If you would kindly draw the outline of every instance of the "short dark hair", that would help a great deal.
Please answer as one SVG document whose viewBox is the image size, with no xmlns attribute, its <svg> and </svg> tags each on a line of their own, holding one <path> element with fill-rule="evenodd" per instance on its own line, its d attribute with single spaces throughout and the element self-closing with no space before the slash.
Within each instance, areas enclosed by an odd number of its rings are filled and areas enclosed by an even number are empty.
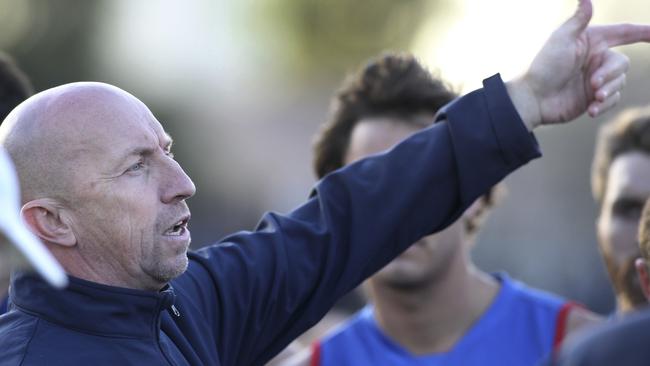
<svg viewBox="0 0 650 366">
<path fill-rule="evenodd" d="M 426 113 L 433 115 L 442 107 L 459 95 L 445 82 L 441 78 L 434 76 L 410 54 L 387 53 L 369 62 L 358 72 L 347 77 L 333 99 L 329 117 L 315 138 L 313 168 L 318 178 L 322 178 L 329 173 L 344 166 L 344 161 L 349 145 L 352 131 L 359 121 L 366 118 L 383 117 L 393 117 L 408 123 L 415 123 L 413 117 Z M 474 232 L 478 227 L 483 211 L 474 219 L 466 221 L 467 232 Z M 482 198 L 485 208 L 493 205 L 494 195 L 491 191 Z"/>
<path fill-rule="evenodd" d="M 13 60 L 6 54 L 0 53 L 0 124 L 15 107 L 33 94 L 33 88 L 27 76 L 21 71 Z"/>
<path fill-rule="evenodd" d="M 650 154 L 650 108 L 630 108 L 621 112 L 612 120 L 601 127 L 596 141 L 595 154 L 592 166 L 592 175 L 591 180 L 594 199 L 601 205 L 607 189 L 607 184 L 609 169 L 616 157 L 627 152 L 638 151 L 645 153 Z"/>
<path fill-rule="evenodd" d="M 320 178 L 344 165 L 344 157 L 347 151 L 352 130 L 361 119 L 380 116 L 404 117 L 408 118 L 423 112 L 436 113 L 438 109 L 458 96 L 441 80 L 433 77 L 413 56 L 405 54 L 386 54 L 371 61 L 357 73 L 348 76 L 333 100 L 329 117 L 316 137 L 314 145 L 315 154 L 313 164 L 316 175 Z"/>
</svg>

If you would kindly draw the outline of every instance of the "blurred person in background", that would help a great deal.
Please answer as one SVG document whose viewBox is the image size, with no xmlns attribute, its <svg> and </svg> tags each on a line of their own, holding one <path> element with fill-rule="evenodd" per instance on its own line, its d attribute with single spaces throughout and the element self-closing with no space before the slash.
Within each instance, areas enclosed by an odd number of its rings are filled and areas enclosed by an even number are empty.
<svg viewBox="0 0 650 366">
<path fill-rule="evenodd" d="M 592 12 L 591 1 L 581 0 L 577 12 L 554 32 L 522 76 L 504 84 L 498 75 L 485 79 L 484 87 L 454 101 L 437 117 L 443 121 L 414 134 L 387 153 L 363 159 L 330 174 L 318 183 L 308 201 L 287 215 L 268 213 L 254 232 L 239 232 L 196 252 L 189 252 L 189 209 L 185 201 L 195 193 L 195 186 L 171 154 L 171 139 L 144 103 L 122 89 L 101 83 L 72 83 L 49 89 L 30 98 L 12 111 L 0 128 L 0 141 L 14 160 L 23 190 L 21 212 L 30 229 L 44 242 L 70 275 L 68 289 L 53 290 L 37 277 L 23 273 L 13 276 L 10 295 L 13 308 L 0 318 L 0 365 L 138 365 L 161 364 L 190 365 L 258 365 L 266 362 L 325 314 L 335 301 L 423 237 L 448 227 L 477 199 L 508 174 L 540 154 L 531 130 L 541 125 L 571 121 L 586 112 L 595 117 L 618 103 L 629 61 L 609 47 L 650 39 L 650 26 L 629 24 L 588 27 Z"/>
<path fill-rule="evenodd" d="M 638 239 L 639 221 L 644 203 L 650 196 L 650 108 L 631 108 L 622 112 L 608 123 L 602 126 L 597 139 L 592 172 L 592 186 L 594 197 L 599 206 L 599 213 L 597 221 L 597 235 L 600 251 L 607 269 L 616 298 L 616 314 L 624 314 L 645 306 L 647 303 L 636 272 L 635 261 L 640 256 Z"/>
<path fill-rule="evenodd" d="M 293 358 L 292 362 L 305 365 L 478 365 L 489 364 L 512 365 L 533 365 L 560 343 L 566 334 L 586 324 L 598 321 L 599 317 L 583 308 L 556 296 L 530 288 L 509 278 L 506 273 L 488 274 L 474 266 L 470 252 L 481 224 L 496 198 L 497 186 L 470 206 L 458 220 L 440 232 L 421 239 L 368 280 L 365 285 L 372 304 L 334 332 L 313 345 L 312 353 Z M 369 63 L 359 72 L 346 80 L 334 100 L 331 115 L 317 137 L 315 145 L 314 170 L 319 178 L 356 161 L 389 149 L 410 135 L 431 125 L 438 110 L 456 98 L 456 94 L 441 80 L 433 76 L 412 56 L 388 54 Z"/>
<path fill-rule="evenodd" d="M 0 52 L 0 125 L 12 109 L 33 94 L 33 89 L 29 80 L 25 74 L 21 71 L 9 55 Z M 5 313 L 7 306 L 7 291 L 9 283 L 8 279 L 0 282 L 0 314 Z"/>
<path fill-rule="evenodd" d="M 0 146 L 0 285 L 7 289 L 11 270 L 32 267 L 51 285 L 58 287 L 64 286 L 67 282 L 66 276 L 62 269 L 42 243 L 32 234 L 24 223 L 20 215 L 20 192 L 17 179 L 12 162 L 4 149 Z"/>
<path fill-rule="evenodd" d="M 616 365 L 627 366 L 646 365 L 650 364 L 650 315 L 650 309 L 639 304 L 633 307 L 639 310 L 622 317 L 614 318 L 610 321 L 588 333 L 581 334 L 566 343 L 557 358 L 551 364 L 558 366 L 605 366 Z M 638 243 L 641 257 L 636 259 L 635 264 L 640 282 L 640 286 L 646 299 L 646 305 L 650 298 L 650 198 L 644 204 L 641 214 L 636 213 L 638 230 Z M 623 114 L 627 121 L 635 120 L 631 116 L 648 119 L 650 115 L 647 109 L 637 109 Z M 640 133 L 636 136 L 650 136 Z M 647 122 L 640 125 L 646 126 Z"/>
<path fill-rule="evenodd" d="M 16 64 L 7 54 L 0 52 L 0 125 L 12 109 L 33 94 L 33 89 L 31 83 L 25 74 L 20 70 Z"/>
<path fill-rule="evenodd" d="M 642 213 L 639 226 L 639 235 L 638 237 L 640 253 L 640 257 L 635 260 L 635 265 L 639 279 L 640 285 L 647 302 L 650 302 L 650 199 L 648 199 L 645 204 Z"/>
</svg>

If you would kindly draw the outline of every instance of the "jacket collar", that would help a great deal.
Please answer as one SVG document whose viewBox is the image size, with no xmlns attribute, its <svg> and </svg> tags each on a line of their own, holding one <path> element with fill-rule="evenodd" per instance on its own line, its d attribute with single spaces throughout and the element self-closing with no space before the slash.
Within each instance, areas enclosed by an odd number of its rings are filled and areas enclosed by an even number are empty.
<svg viewBox="0 0 650 366">
<path fill-rule="evenodd" d="M 172 287 L 168 285 L 159 292 L 137 290 L 104 285 L 69 276 L 69 286 L 62 290 L 54 289 L 36 275 L 24 273 L 17 273 L 13 276 L 10 292 L 10 301 L 21 310 L 53 323 L 72 329 L 97 335 L 133 338 L 149 338 L 156 337 L 159 329 L 161 310 L 170 308 L 173 304 L 175 297 Z"/>
</svg>

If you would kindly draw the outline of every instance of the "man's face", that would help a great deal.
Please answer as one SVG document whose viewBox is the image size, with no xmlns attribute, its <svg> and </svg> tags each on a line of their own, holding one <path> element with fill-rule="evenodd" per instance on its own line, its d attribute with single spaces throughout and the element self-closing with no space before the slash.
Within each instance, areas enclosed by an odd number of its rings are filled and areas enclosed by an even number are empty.
<svg viewBox="0 0 650 366">
<path fill-rule="evenodd" d="M 119 278 L 125 287 L 149 289 L 156 289 L 181 273 L 186 269 L 188 261 L 186 254 L 190 243 L 190 233 L 186 226 L 190 213 L 185 200 L 195 193 L 195 186 L 170 153 L 171 140 L 160 124 L 145 106 L 132 96 L 107 96 L 108 111 L 99 111 L 104 115 L 109 114 L 107 120 L 97 117 L 98 121 L 73 130 L 70 149 L 75 152 L 75 158 L 63 164 L 73 179 L 68 201 L 69 215 L 68 220 L 76 237 L 79 254 L 88 262 L 107 267 Z"/>
<path fill-rule="evenodd" d="M 640 255 L 637 236 L 640 216 L 645 202 L 650 196 L 650 156 L 640 152 L 630 152 L 617 156 L 610 166 L 607 179 L 607 187 L 603 200 L 597 224 L 599 244 L 611 279 L 618 295 L 623 296 L 626 302 L 631 305 L 640 305 L 646 303 L 639 285 L 635 270 L 634 261 Z"/>
<path fill-rule="evenodd" d="M 373 281 L 380 281 L 390 286 L 401 288 L 411 288 L 423 286 L 438 278 L 445 273 L 451 262 L 451 258 L 460 250 L 462 239 L 462 219 L 458 221 L 446 229 L 436 234 L 425 237 L 417 242 L 373 276 Z M 349 146 L 345 159 L 345 165 L 373 154 L 379 153 L 388 149 L 420 129 L 419 125 L 409 124 L 393 118 L 376 118 L 374 119 L 363 119 L 359 121 L 352 132 Z M 422 126 L 432 120 L 433 116 L 420 116 Z"/>
</svg>

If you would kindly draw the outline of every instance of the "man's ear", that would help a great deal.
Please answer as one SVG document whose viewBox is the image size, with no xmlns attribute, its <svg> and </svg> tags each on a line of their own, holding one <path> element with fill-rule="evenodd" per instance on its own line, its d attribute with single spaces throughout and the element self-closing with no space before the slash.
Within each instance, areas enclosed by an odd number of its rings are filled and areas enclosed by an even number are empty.
<svg viewBox="0 0 650 366">
<path fill-rule="evenodd" d="M 45 242 L 59 245 L 67 247 L 73 247 L 76 243 L 76 238 L 68 222 L 63 215 L 63 211 L 55 201 L 50 199 L 37 199 L 24 204 L 21 210 L 21 216 L 33 233 Z"/>
<path fill-rule="evenodd" d="M 645 297 L 650 302 L 650 271 L 646 262 L 644 258 L 637 258 L 635 261 L 635 266 L 641 287 Z"/>
<path fill-rule="evenodd" d="M 463 231 L 465 235 L 474 236 L 478 231 L 482 224 L 482 222 L 486 215 L 485 214 L 486 207 L 483 197 L 479 197 L 466 209 L 462 215 L 463 225 Z"/>
</svg>

